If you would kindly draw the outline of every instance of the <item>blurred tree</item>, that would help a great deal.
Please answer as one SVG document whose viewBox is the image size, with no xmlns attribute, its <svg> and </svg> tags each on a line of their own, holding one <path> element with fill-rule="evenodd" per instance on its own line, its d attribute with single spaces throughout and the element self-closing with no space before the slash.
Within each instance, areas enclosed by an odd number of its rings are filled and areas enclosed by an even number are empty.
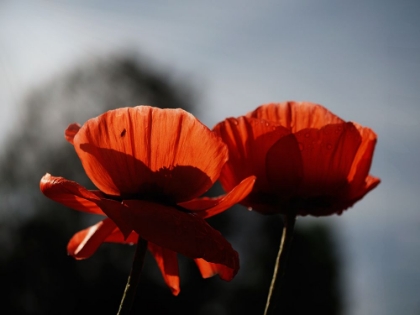
<svg viewBox="0 0 420 315">
<path fill-rule="evenodd" d="M 4 287 L 0 307 L 0 314 L 116 314 L 131 265 L 134 247 L 105 243 L 89 260 L 77 261 L 66 255 L 66 243 L 75 232 L 97 222 L 96 217 L 67 209 L 43 196 L 39 191 L 39 180 L 46 172 L 73 180 L 93 189 L 72 146 L 64 140 L 64 129 L 72 122 L 83 122 L 113 108 L 146 104 L 162 107 L 179 107 L 194 112 L 195 96 L 182 80 L 155 71 L 132 57 L 117 57 L 80 66 L 29 95 L 22 109 L 22 116 L 13 134 L 9 135 L 0 159 L 0 252 L 0 276 Z M 135 309 L 142 314 L 259 314 L 263 312 L 281 232 L 281 224 L 277 217 L 267 217 L 248 212 L 239 206 L 208 221 L 231 240 L 240 253 L 242 267 L 237 277 L 229 284 L 217 278 L 203 280 L 191 259 L 180 258 L 181 294 L 174 298 L 164 283 L 152 256 L 147 254 Z M 289 290 L 285 292 L 280 304 L 286 308 L 283 314 L 306 314 L 310 311 L 323 314 L 339 314 L 340 304 L 337 287 L 337 262 L 328 228 L 321 226 L 297 231 L 286 278 Z M 221 192 L 220 187 L 214 187 L 209 194 L 215 195 Z"/>
<path fill-rule="evenodd" d="M 26 98 L 19 123 L 12 134 L 7 138 L 0 160 L 0 197 L 2 201 L 0 213 L 1 230 L 0 234 L 1 266 L 0 273 L 2 281 L 8 289 L 0 309 L 1 314 L 69 314 L 94 312 L 106 313 L 117 309 L 131 265 L 132 250 L 130 246 L 107 245 L 91 259 L 79 263 L 66 255 L 66 244 L 74 233 L 96 221 L 94 217 L 66 209 L 62 206 L 45 198 L 39 191 L 39 180 L 47 172 L 74 180 L 88 187 L 93 187 L 86 175 L 74 150 L 64 139 L 64 129 L 72 122 L 83 122 L 113 108 L 143 104 L 169 108 L 182 108 L 192 112 L 195 97 L 189 88 L 167 73 L 158 73 L 134 58 L 128 57 L 118 57 L 114 59 L 101 60 L 82 65 L 33 92 Z M 149 263 L 155 268 L 154 275 L 159 276 L 157 267 Z"/>
</svg>

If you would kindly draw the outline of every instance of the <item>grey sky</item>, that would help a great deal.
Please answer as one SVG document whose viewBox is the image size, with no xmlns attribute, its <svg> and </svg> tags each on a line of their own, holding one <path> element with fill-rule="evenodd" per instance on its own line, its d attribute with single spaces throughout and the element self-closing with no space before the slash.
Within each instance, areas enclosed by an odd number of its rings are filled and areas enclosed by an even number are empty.
<svg viewBox="0 0 420 315">
<path fill-rule="evenodd" d="M 420 19 L 420 1 L 365 0 L 343 1 L 321 0 L 247 1 L 162 1 L 156 2 L 125 1 L 123 6 L 115 1 L 0 1 L 0 129 L 2 136 L 18 128 L 19 104 L 29 89 L 41 85 L 80 62 L 125 50 L 141 54 L 160 67 L 172 70 L 192 81 L 202 92 L 204 107 L 197 117 L 210 127 L 228 116 L 239 116 L 265 102 L 291 100 L 307 100 L 323 104 L 341 117 L 373 128 L 380 136 L 371 173 L 384 180 L 379 187 L 340 217 L 323 218 L 339 231 L 347 261 L 344 271 L 348 279 L 349 301 L 349 314 L 411 314 L 420 311 L 418 296 L 420 289 L 420 216 L 417 196 L 420 186 L 420 170 L 418 166 L 420 147 Z M 304 218 L 298 222 L 310 221 L 314 219 Z"/>
</svg>

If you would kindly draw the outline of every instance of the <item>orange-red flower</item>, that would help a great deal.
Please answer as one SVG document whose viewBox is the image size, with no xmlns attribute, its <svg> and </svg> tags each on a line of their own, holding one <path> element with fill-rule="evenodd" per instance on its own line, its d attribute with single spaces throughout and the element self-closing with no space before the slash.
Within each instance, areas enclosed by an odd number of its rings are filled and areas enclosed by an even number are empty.
<svg viewBox="0 0 420 315">
<path fill-rule="evenodd" d="M 214 132 L 222 137 L 229 149 L 229 160 L 223 168 L 220 177 L 221 184 L 227 192 L 249 175 L 256 175 L 257 179 L 252 192 L 243 200 L 242 204 L 264 214 L 282 213 L 287 214 L 323 216 L 341 212 L 351 206 L 379 184 L 380 180 L 368 174 L 370 168 L 377 137 L 372 130 L 354 123 L 344 121 L 320 105 L 307 102 L 286 102 L 262 105 L 245 116 L 237 118 L 229 118 L 215 126 Z"/>
<path fill-rule="evenodd" d="M 194 259 L 204 278 L 218 273 L 223 280 L 232 280 L 239 268 L 238 255 L 220 233 L 208 225 L 204 219 L 225 210 L 241 200 L 251 191 L 255 178 L 249 177 L 231 189 L 227 195 L 216 198 L 197 198 L 209 189 L 217 179 L 228 156 L 227 148 L 220 138 L 215 135 L 192 115 L 180 109 L 160 109 L 147 106 L 139 106 L 134 108 L 122 108 L 110 111 L 88 121 L 81 127 L 77 124 L 70 125 L 65 132 L 66 139 L 73 144 L 88 176 L 99 190 L 91 191 L 72 181 L 46 174 L 40 181 L 41 191 L 50 198 L 76 210 L 108 216 L 104 220 L 74 235 L 68 245 L 68 253 L 78 259 L 83 259 L 92 255 L 103 242 L 136 243 L 138 234 L 149 242 L 148 248 L 156 259 L 165 281 L 175 295 L 179 294 L 179 282 L 177 252 Z"/>
</svg>

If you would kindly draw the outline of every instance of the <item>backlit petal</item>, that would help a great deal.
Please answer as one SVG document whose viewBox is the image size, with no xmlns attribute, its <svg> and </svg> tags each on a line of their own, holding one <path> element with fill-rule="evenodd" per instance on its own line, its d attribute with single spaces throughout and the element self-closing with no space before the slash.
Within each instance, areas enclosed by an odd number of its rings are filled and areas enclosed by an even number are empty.
<svg viewBox="0 0 420 315">
<path fill-rule="evenodd" d="M 368 175 L 362 184 L 356 185 L 354 183 L 350 183 L 350 188 L 347 196 L 346 196 L 351 202 L 353 204 L 357 201 L 363 198 L 366 194 L 377 186 L 378 186 L 381 181 L 379 178 L 369 175 Z"/>
<path fill-rule="evenodd" d="M 165 282 L 171 290 L 172 294 L 176 296 L 180 293 L 180 285 L 179 274 L 177 253 L 173 251 L 159 246 L 150 242 L 148 244 L 148 248 L 154 257 L 156 261 L 161 272 Z"/>
<path fill-rule="evenodd" d="M 78 259 L 85 259 L 93 255 L 99 247 L 112 232 L 116 227 L 115 223 L 111 219 L 107 218 L 94 225 L 75 234 L 70 240 L 67 247 L 68 254 Z"/>
<path fill-rule="evenodd" d="M 352 186 L 352 190 L 357 189 L 357 187 L 363 186 L 367 176 L 368 176 L 372 161 L 375 147 L 377 140 L 377 136 L 371 129 L 354 124 L 358 130 L 362 138 L 362 142 L 357 153 L 355 157 L 350 171 L 348 176 L 348 180 Z M 349 195 L 353 195 L 356 192 L 352 191 Z"/>
<path fill-rule="evenodd" d="M 97 203 L 100 199 L 101 192 L 95 191 L 90 191 L 73 181 L 67 180 L 61 177 L 52 176 L 48 173 L 43 176 L 40 182 L 40 188 L 43 194 L 53 200 L 73 209 L 94 214 L 99 214 L 104 215 L 103 211 L 99 207 Z"/>
<path fill-rule="evenodd" d="M 201 218 L 193 214 L 183 212 L 172 207 L 146 201 L 134 200 L 123 201 L 128 207 L 133 229 L 145 239 L 155 244 L 179 253 L 191 258 L 203 258 L 208 261 L 225 265 L 237 271 L 239 266 L 238 254 L 219 232 L 211 227 Z"/>
<path fill-rule="evenodd" d="M 115 243 L 128 244 L 130 245 L 137 244 L 138 238 L 138 234 L 134 231 L 129 234 L 127 238 L 125 238 L 120 229 L 116 227 L 112 232 L 112 233 L 108 235 L 104 242 Z"/>
<path fill-rule="evenodd" d="M 316 128 L 318 129 L 328 124 L 332 124 L 343 123 L 343 120 L 322 106 L 311 102 L 300 102 L 288 101 L 290 102 L 272 103 L 262 105 L 253 111 L 248 113 L 247 116 L 266 120 L 277 123 L 289 129 L 290 131 L 295 132 L 307 128 Z"/>
<path fill-rule="evenodd" d="M 193 211 L 197 211 L 196 214 L 203 218 L 208 218 L 213 216 L 222 212 L 243 200 L 252 190 L 256 179 L 255 176 L 251 176 L 241 181 L 238 185 L 225 195 L 219 197 L 213 198 L 201 198 L 195 199 L 191 201 L 178 204 L 181 206 L 189 210 Z"/>
<path fill-rule="evenodd" d="M 130 215 L 128 209 L 126 205 L 118 201 L 107 199 L 101 199 L 98 204 L 106 215 L 114 221 L 125 237 L 128 237 L 133 230 L 133 227 L 131 223 Z"/>
<path fill-rule="evenodd" d="M 160 109 L 147 106 L 139 106 L 134 108 L 122 108 L 110 111 L 85 123 L 74 138 L 75 148 L 89 177 L 100 190 L 109 195 L 132 195 L 152 191 L 166 195 L 178 202 L 185 201 L 197 197 L 209 189 L 218 177 L 221 169 L 227 158 L 227 149 L 221 140 L 192 115 L 180 109 Z"/>
<path fill-rule="evenodd" d="M 78 132 L 81 126 L 79 125 L 81 124 L 73 123 L 69 125 L 65 131 L 65 138 L 69 143 L 73 144 L 73 140 L 75 136 Z"/>
<path fill-rule="evenodd" d="M 223 168 L 219 179 L 225 191 L 231 191 L 240 181 L 254 174 L 257 178 L 254 188 L 255 191 L 262 190 L 269 190 L 270 186 L 267 181 L 265 169 L 265 155 L 272 145 L 281 137 L 289 133 L 287 129 L 262 120 L 244 117 L 237 118 L 229 118 L 218 124 L 213 129 L 215 133 L 219 135 L 227 145 L 229 150 L 229 159 Z"/>
<path fill-rule="evenodd" d="M 372 176 L 368 174 L 370 169 L 377 140 L 377 135 L 369 128 L 354 124 L 360 133 L 362 138 L 362 142 L 354 159 L 350 172 L 348 176 L 349 186 L 346 197 L 354 203 L 362 198 L 370 191 L 380 184 L 380 179 Z"/>
<path fill-rule="evenodd" d="M 203 278 L 209 278 L 217 274 L 219 275 L 222 280 L 228 281 L 232 280 L 235 275 L 234 270 L 230 268 L 223 265 L 208 262 L 203 259 L 194 259 L 194 260 L 198 267 Z"/>
<path fill-rule="evenodd" d="M 112 219 L 127 237 L 132 230 L 129 219 L 126 218 L 127 213 L 126 208 L 124 205 L 117 201 L 104 198 L 102 193 L 98 191 L 90 191 L 75 182 L 67 180 L 61 177 L 54 177 L 47 173 L 40 181 L 40 189 L 46 196 L 53 200 L 73 209 L 94 214 L 106 215 Z"/>
<path fill-rule="evenodd" d="M 304 129 L 294 134 L 297 140 L 301 151 L 302 161 L 304 167 L 303 176 L 303 180 L 299 190 L 299 194 L 309 197 L 318 196 L 329 196 L 334 195 L 348 184 L 347 178 L 354 158 L 361 143 L 361 137 L 358 131 L 352 123 L 340 123 L 342 124 L 328 125 L 320 129 Z"/>
<path fill-rule="evenodd" d="M 264 214 L 287 213 L 291 211 L 300 215 L 310 214 L 317 216 L 339 213 L 351 206 L 368 192 L 379 184 L 380 180 L 368 174 L 376 141 L 376 135 L 369 129 L 350 122 L 347 123 L 320 105 L 308 102 L 285 102 L 264 104 L 244 117 L 286 129 L 275 140 L 268 148 L 260 145 L 255 141 L 251 151 L 247 148 L 247 142 L 253 129 L 236 127 L 243 118 L 226 120 L 215 127 L 215 131 L 222 136 L 229 149 L 230 159 L 223 169 L 220 179 L 225 190 L 231 189 L 239 179 L 247 174 L 257 175 L 257 180 L 252 191 L 241 203 L 246 206 Z M 255 152 L 265 159 L 253 159 L 250 152 Z M 238 128 L 241 132 L 232 132 Z"/>
</svg>

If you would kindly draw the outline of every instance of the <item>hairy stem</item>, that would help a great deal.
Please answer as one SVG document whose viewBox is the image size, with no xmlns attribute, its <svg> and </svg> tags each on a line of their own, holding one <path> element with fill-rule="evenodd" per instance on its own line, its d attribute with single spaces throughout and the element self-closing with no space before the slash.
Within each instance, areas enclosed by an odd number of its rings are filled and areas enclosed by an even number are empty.
<svg viewBox="0 0 420 315">
<path fill-rule="evenodd" d="M 129 276 L 127 282 L 123 295 L 119 308 L 117 315 L 125 315 L 132 314 L 131 312 L 136 293 L 136 289 L 139 282 L 144 260 L 147 249 L 147 241 L 143 239 L 139 236 L 134 257 L 131 271 Z"/>
<path fill-rule="evenodd" d="M 275 266 L 271 283 L 264 312 L 264 315 L 271 315 L 275 314 L 276 303 L 279 297 L 281 286 L 281 281 L 285 273 L 287 262 L 289 255 L 291 247 L 294 227 L 296 219 L 296 215 L 291 215 L 289 214 L 284 216 L 284 224 L 283 229 L 282 236 L 276 260 Z"/>
</svg>

